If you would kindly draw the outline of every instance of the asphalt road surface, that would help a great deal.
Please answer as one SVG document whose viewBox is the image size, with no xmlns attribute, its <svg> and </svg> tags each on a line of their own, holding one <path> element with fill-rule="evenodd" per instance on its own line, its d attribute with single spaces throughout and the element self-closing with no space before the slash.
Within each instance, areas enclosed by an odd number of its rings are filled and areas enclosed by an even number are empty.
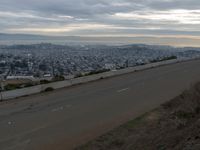
<svg viewBox="0 0 200 150">
<path fill-rule="evenodd" d="M 200 80 L 200 60 L 194 60 L 196 61 L 185 62 L 151 69 L 102 80 L 59 90 L 52 92 L 29 96 L 6 102 L 0 103 L 0 150 L 69 150 L 98 136 L 118 126 L 123 123 L 140 115 L 179 95 L 184 89 L 189 88 L 190 85 Z"/>
</svg>

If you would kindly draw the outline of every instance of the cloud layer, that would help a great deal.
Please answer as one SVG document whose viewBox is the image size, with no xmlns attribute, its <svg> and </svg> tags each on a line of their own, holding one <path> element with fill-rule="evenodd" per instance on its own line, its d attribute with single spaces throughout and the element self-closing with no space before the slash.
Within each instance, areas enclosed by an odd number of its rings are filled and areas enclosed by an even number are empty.
<svg viewBox="0 0 200 150">
<path fill-rule="evenodd" d="M 12 33 L 28 33 L 52 35 L 69 35 L 92 36 L 172 36 L 191 37 L 198 38 L 200 35 L 200 0 L 124 0 L 97 0 L 99 1 L 91 0 L 0 0 L 0 24 L 1 32 Z"/>
</svg>

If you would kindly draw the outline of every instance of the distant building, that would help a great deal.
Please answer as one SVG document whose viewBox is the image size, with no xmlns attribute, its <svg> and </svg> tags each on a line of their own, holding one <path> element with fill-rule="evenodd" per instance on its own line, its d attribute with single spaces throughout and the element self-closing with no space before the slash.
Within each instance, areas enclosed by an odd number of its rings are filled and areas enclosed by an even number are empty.
<svg viewBox="0 0 200 150">
<path fill-rule="evenodd" d="M 105 67 L 103 68 L 111 70 L 116 69 L 116 65 L 114 64 L 105 64 Z"/>
<path fill-rule="evenodd" d="M 69 80 L 75 78 L 75 75 L 68 75 L 63 77 L 66 78 L 64 79 Z"/>
<path fill-rule="evenodd" d="M 51 74 L 45 74 L 43 75 L 45 79 L 46 76 L 47 77 L 51 77 Z"/>
<path fill-rule="evenodd" d="M 8 76 L 7 75 L 6 80 L 21 80 L 25 79 L 28 80 L 35 81 L 35 78 L 32 76 Z"/>
</svg>

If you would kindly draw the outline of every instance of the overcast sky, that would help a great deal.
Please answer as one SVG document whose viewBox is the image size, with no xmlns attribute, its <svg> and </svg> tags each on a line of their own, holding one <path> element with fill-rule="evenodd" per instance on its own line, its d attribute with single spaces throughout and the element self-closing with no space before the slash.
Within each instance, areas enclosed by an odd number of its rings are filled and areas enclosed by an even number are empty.
<svg viewBox="0 0 200 150">
<path fill-rule="evenodd" d="M 8 33 L 29 33 L 51 35 L 61 35 L 100 36 L 145 36 L 168 37 L 180 37 L 199 38 L 200 34 L 200 0 L 0 0 L 0 26 L 1 32 Z"/>
</svg>

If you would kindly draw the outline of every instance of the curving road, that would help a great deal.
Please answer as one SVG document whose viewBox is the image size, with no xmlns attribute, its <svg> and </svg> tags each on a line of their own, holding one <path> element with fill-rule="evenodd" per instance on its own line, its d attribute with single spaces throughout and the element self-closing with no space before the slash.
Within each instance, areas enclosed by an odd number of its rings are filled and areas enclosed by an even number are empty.
<svg viewBox="0 0 200 150">
<path fill-rule="evenodd" d="M 195 60 L 156 68 L 128 74 L 85 84 L 59 90 L 49 93 L 45 93 L 21 98 L 7 102 L 0 103 L 0 150 L 69 150 L 98 136 L 113 128 L 154 108 L 180 94 L 184 89 L 188 88 L 193 83 L 200 81 L 200 60 Z"/>
</svg>

